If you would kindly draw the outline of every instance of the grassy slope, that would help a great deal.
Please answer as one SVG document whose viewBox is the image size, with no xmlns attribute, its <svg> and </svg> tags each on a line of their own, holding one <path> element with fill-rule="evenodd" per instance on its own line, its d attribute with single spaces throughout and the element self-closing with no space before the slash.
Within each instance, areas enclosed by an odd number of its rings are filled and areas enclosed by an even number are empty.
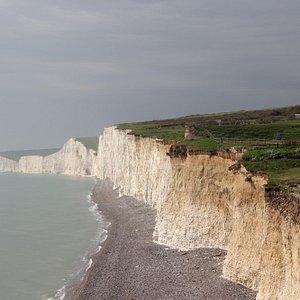
<svg viewBox="0 0 300 300">
<path fill-rule="evenodd" d="M 98 150 L 99 137 L 95 136 L 97 137 L 79 137 L 75 139 L 80 142 L 88 148 L 93 150 L 97 152 Z"/>
<path fill-rule="evenodd" d="M 262 171 L 270 174 L 269 186 L 273 186 L 288 187 L 300 183 L 300 120 L 295 120 L 294 115 L 300 112 L 300 106 L 281 108 L 251 111 L 241 111 L 237 112 L 206 115 L 196 115 L 183 117 L 174 119 L 122 124 L 117 127 L 121 129 L 131 129 L 133 133 L 137 135 L 154 137 L 168 141 L 175 141 L 179 144 L 183 144 L 187 145 L 189 149 L 196 149 L 210 151 L 232 147 L 241 148 L 245 148 L 247 151 L 242 161 L 249 171 Z M 184 141 L 184 136 L 185 126 L 194 126 L 196 130 L 195 140 Z M 279 132 L 281 136 L 280 140 L 275 140 L 275 135 Z M 221 142 L 216 142 L 216 137 L 221 138 Z M 222 120 L 221 126 L 218 125 L 217 120 Z"/>
</svg>

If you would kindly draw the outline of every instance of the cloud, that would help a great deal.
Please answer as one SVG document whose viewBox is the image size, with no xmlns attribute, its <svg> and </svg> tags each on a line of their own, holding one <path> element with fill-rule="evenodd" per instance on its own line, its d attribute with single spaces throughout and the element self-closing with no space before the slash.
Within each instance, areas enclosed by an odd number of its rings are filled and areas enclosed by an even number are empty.
<svg viewBox="0 0 300 300">
<path fill-rule="evenodd" d="M 300 18 L 300 2 L 295 0 L 280 1 L 276 0 L 230 0 L 226 1 L 212 0 L 118 0 L 110 1 L 88 0 L 54 0 L 50 1 L 30 0 L 0 0 L 0 105 L 7 113 L 16 111 L 20 102 L 31 104 L 33 116 L 38 113 L 39 104 L 56 103 L 56 124 L 64 124 L 64 129 L 59 131 L 67 137 L 74 128 L 81 129 L 74 122 L 73 115 L 78 115 L 75 105 L 65 112 L 65 118 L 70 118 L 70 125 L 61 119 L 58 103 L 68 105 L 73 102 L 86 109 L 83 131 L 99 130 L 104 124 L 134 119 L 155 118 L 201 112 L 286 105 L 299 103 L 300 85 Z M 88 121 L 88 115 L 98 114 L 93 123 Z M 37 125 L 35 138 L 44 138 L 39 133 Z M 0 137 L 8 139 L 4 132 Z M 45 120 L 47 111 L 42 111 Z M 0 127 L 5 128 L 5 123 L 0 123 Z M 53 128 L 52 135 L 54 142 L 55 133 Z M 110 111 L 106 114 L 102 107 Z"/>
</svg>

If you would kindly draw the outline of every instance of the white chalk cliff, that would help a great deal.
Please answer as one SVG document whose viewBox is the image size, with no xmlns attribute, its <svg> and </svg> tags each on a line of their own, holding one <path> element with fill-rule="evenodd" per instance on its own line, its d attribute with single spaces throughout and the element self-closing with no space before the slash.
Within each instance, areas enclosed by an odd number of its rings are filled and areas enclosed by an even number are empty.
<svg viewBox="0 0 300 300">
<path fill-rule="evenodd" d="M 16 161 L 9 159 L 5 157 L 0 156 L 0 172 L 17 172 L 18 170 L 18 163 Z"/>
<path fill-rule="evenodd" d="M 0 172 L 5 172 L 37 173 L 50 173 L 54 174 L 77 175 L 81 176 L 92 175 L 94 174 L 94 169 L 96 158 L 96 151 L 86 148 L 81 142 L 77 141 L 72 137 L 58 152 L 44 157 L 35 155 L 33 156 L 22 156 L 18 162 L 13 161 L 6 158 L 0 157 Z"/>
<path fill-rule="evenodd" d="M 187 250 L 203 247 L 218 247 L 228 250 L 222 274 L 227 278 L 245 285 L 258 291 L 257 299 L 300 300 L 300 200 L 282 193 L 266 194 L 265 189 L 267 176 L 250 174 L 238 161 L 240 154 L 231 152 L 207 153 L 192 153 L 183 149 L 173 153 L 169 145 L 154 139 L 135 136 L 128 131 L 111 127 L 105 129 L 99 140 L 98 154 L 73 139 L 69 140 L 60 151 L 46 157 L 34 156 L 21 157 L 19 163 L 0 157 L 0 171 L 17 171 L 25 173 L 53 173 L 75 175 L 94 175 L 101 179 L 110 178 L 121 194 L 132 196 L 153 206 L 157 211 L 157 216 L 154 239 L 159 242 L 183 250 Z"/>
<path fill-rule="evenodd" d="M 150 138 L 142 138 L 132 135 L 128 135 L 128 131 L 117 130 L 113 127 L 105 129 L 103 135 L 100 136 L 99 141 L 98 153 L 96 166 L 97 168 L 95 171 L 97 176 L 102 179 L 109 178 L 119 190 L 120 194 L 133 196 L 137 199 L 142 200 L 155 207 L 159 205 L 166 197 L 169 188 L 171 169 L 170 161 L 166 155 L 169 147 Z"/>
<path fill-rule="evenodd" d="M 245 285 L 258 291 L 257 299 L 300 299 L 300 224 L 298 215 L 300 204 L 292 196 L 284 203 L 292 203 L 284 211 L 280 210 L 284 195 L 278 194 L 266 199 L 265 192 L 266 176 L 250 174 L 238 161 L 239 155 L 234 153 L 217 153 L 213 155 L 206 153 L 190 153 L 180 156 L 167 155 L 171 146 L 150 138 L 143 138 L 128 134 L 129 132 L 111 127 L 106 129 L 100 139 L 95 173 L 100 178 L 110 178 L 119 189 L 121 194 L 133 196 L 157 208 L 157 218 L 154 239 L 161 243 L 184 250 L 194 249 L 200 247 L 218 247 L 228 250 L 223 272 L 225 277 Z"/>
</svg>

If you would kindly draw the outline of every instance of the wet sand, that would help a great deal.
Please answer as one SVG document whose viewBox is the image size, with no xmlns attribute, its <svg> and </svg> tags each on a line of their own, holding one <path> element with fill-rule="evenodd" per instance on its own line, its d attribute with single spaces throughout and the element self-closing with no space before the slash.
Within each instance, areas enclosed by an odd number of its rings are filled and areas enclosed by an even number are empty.
<svg viewBox="0 0 300 300">
<path fill-rule="evenodd" d="M 222 266 L 226 252 L 219 249 L 201 249 L 185 252 L 167 248 L 152 241 L 152 235 L 155 223 L 155 210 L 145 204 L 130 197 L 124 197 L 118 198 L 118 194 L 112 190 L 112 184 L 107 181 L 99 181 L 93 190 L 93 199 L 98 205 L 105 217 L 111 224 L 108 228 L 108 236 L 102 247 L 101 251 L 93 257 L 93 264 L 81 284 L 73 293 L 68 295 L 67 299 L 77 300 L 116 299 L 179 299 L 203 299 L 207 300 L 228 299 L 232 300 L 255 299 L 256 292 L 222 278 Z"/>
</svg>

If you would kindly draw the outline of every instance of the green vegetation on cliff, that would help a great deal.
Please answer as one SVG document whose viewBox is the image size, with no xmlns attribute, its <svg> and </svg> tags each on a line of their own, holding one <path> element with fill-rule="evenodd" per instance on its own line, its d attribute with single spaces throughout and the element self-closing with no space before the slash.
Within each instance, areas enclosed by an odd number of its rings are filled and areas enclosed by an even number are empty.
<svg viewBox="0 0 300 300">
<path fill-rule="evenodd" d="M 268 185 L 269 187 L 277 186 L 289 188 L 300 184 L 300 119 L 296 118 L 296 114 L 300 114 L 300 105 L 288 107 L 250 111 L 241 111 L 229 113 L 198 115 L 189 116 L 165 120 L 158 120 L 143 122 L 122 124 L 118 125 L 118 129 L 130 129 L 134 135 L 139 135 L 145 137 L 153 137 L 178 144 L 187 146 L 190 150 L 197 150 L 212 151 L 234 147 L 246 149 L 246 153 L 243 158 L 242 162 L 248 170 L 253 172 L 260 171 L 267 173 L 270 178 Z M 187 130 L 192 134 L 185 140 L 185 133 Z"/>
<path fill-rule="evenodd" d="M 99 137 L 95 136 L 97 137 L 79 137 L 74 140 L 81 142 L 84 146 L 97 152 L 98 151 Z"/>
</svg>

